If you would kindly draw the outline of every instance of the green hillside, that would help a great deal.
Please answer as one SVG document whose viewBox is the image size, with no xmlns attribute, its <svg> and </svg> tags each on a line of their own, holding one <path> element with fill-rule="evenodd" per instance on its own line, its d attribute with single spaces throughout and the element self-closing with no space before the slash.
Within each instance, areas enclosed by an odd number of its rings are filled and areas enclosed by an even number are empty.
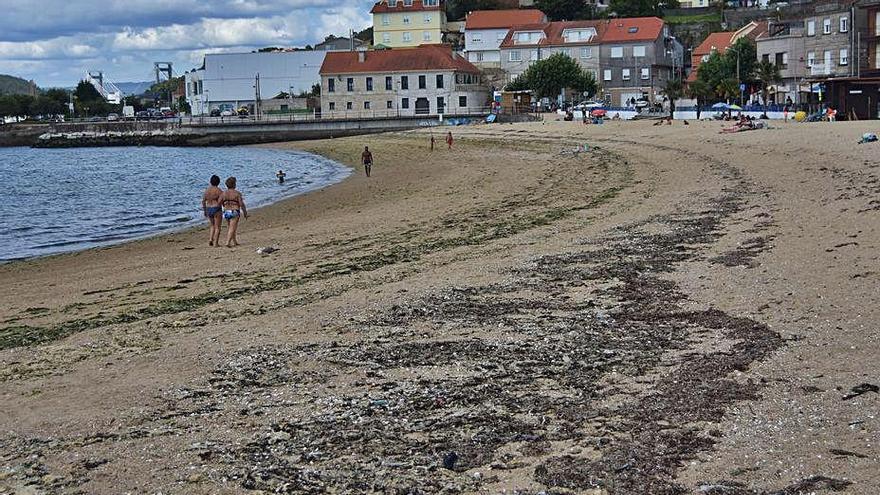
<svg viewBox="0 0 880 495">
<path fill-rule="evenodd" d="M 30 94 L 30 85 L 27 80 L 12 76 L 0 74 L 0 94 Z"/>
</svg>

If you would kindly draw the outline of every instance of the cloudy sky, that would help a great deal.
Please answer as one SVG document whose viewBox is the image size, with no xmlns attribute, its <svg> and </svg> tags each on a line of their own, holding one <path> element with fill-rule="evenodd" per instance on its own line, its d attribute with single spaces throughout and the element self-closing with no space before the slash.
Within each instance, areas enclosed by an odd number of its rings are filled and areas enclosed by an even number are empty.
<svg viewBox="0 0 880 495">
<path fill-rule="evenodd" d="M 365 0 L 0 0 L 3 22 L 0 32 L 0 72 L 34 80 L 42 87 L 74 86 L 86 70 L 101 70 L 114 82 L 144 81 L 153 78 L 153 61 L 173 62 L 175 74 L 180 74 L 201 64 L 202 57 L 206 52 L 245 51 L 267 46 L 302 46 L 322 41 L 326 34 L 345 35 L 350 28 L 358 30 L 371 25 L 369 10 L 373 2 Z"/>
</svg>

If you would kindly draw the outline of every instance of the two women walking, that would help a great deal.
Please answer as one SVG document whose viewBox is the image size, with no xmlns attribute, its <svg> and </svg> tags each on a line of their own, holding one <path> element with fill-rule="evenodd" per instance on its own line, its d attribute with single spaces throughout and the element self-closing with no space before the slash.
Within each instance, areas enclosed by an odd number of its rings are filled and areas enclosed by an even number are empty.
<svg viewBox="0 0 880 495">
<path fill-rule="evenodd" d="M 236 234 L 239 221 L 243 217 L 247 219 L 248 215 L 243 197 L 240 192 L 236 190 L 236 177 L 229 177 L 226 181 L 227 190 L 219 189 L 220 179 L 216 174 L 210 178 L 210 184 L 203 194 L 202 205 L 205 217 L 209 220 L 210 234 L 209 246 L 220 246 L 219 241 L 223 219 L 227 219 L 228 225 L 226 247 L 233 247 L 239 245 Z"/>
</svg>

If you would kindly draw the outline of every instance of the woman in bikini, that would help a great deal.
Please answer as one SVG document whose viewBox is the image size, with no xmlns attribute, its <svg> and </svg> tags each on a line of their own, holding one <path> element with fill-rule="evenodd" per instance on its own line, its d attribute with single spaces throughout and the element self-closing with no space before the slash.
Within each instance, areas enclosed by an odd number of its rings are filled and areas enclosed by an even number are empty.
<svg viewBox="0 0 880 495">
<path fill-rule="evenodd" d="M 219 198 L 219 202 L 223 210 L 223 216 L 228 222 L 228 230 L 226 247 L 239 246 L 236 235 L 238 223 L 241 217 L 247 218 L 248 214 L 246 208 L 243 198 L 240 192 L 236 190 L 236 177 L 229 177 L 226 181 L 227 190 L 222 193 Z"/>
<path fill-rule="evenodd" d="M 213 175 L 210 179 L 210 186 L 204 191 L 202 202 L 202 206 L 205 217 L 208 219 L 210 227 L 210 235 L 209 246 L 218 246 L 222 223 L 221 208 L 219 199 L 223 191 L 219 188 L 220 180 L 219 176 Z"/>
</svg>

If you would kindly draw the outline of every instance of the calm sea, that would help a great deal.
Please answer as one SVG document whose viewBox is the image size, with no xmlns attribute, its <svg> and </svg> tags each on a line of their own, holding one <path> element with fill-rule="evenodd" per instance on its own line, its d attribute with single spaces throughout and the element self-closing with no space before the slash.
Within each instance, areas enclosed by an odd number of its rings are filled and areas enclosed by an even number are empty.
<svg viewBox="0 0 880 495">
<path fill-rule="evenodd" d="M 200 203 L 202 193 L 213 173 L 224 179 L 233 174 L 248 206 L 252 208 L 340 181 L 349 175 L 349 169 L 328 159 L 307 153 L 246 147 L 202 148 L 88 148 L 56 149 L 0 148 L 0 178 L 6 193 L 0 204 L 0 262 L 82 249 L 116 243 L 178 229 L 203 221 Z M 280 168 L 287 174 L 284 185 L 277 184 L 275 174 Z"/>
</svg>

